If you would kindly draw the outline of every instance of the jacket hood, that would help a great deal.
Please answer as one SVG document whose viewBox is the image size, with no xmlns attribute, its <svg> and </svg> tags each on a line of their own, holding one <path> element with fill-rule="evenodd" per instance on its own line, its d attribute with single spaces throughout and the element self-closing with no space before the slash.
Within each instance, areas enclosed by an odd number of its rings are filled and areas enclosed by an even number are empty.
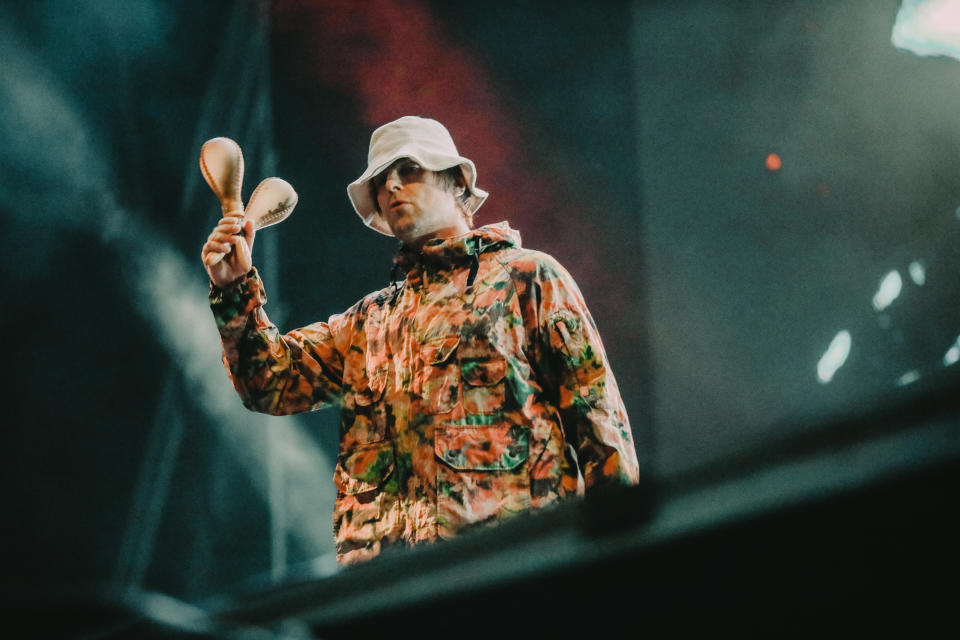
<svg viewBox="0 0 960 640">
<path fill-rule="evenodd" d="M 441 267 L 487 252 L 512 247 L 521 248 L 521 240 L 519 232 L 511 228 L 507 222 L 503 221 L 478 228 L 461 235 L 445 238 L 439 238 L 427 241 L 419 251 L 403 245 L 394 258 L 395 269 L 406 272 L 421 264 L 428 264 Z"/>
</svg>

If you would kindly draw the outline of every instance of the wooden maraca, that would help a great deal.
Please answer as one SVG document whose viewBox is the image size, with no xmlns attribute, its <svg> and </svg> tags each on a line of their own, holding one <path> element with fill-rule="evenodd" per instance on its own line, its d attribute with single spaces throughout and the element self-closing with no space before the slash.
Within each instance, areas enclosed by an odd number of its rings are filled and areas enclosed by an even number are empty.
<svg viewBox="0 0 960 640">
<path fill-rule="evenodd" d="M 219 200 L 224 216 L 242 217 L 244 221 L 253 219 L 256 230 L 281 222 L 290 215 L 297 203 L 298 197 L 292 186 L 281 178 L 273 177 L 265 179 L 256 187 L 246 207 L 243 206 L 241 193 L 244 170 L 243 156 L 239 145 L 230 138 L 218 137 L 209 140 L 202 145 L 199 163 L 204 178 Z M 215 264 L 224 258 L 226 254 L 212 254 L 210 264 Z"/>
</svg>

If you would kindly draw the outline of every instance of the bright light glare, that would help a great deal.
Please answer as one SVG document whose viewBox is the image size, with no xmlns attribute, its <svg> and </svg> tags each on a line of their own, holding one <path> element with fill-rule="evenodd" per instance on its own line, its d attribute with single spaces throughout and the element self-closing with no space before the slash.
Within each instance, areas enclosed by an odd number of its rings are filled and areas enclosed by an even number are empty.
<svg viewBox="0 0 960 640">
<path fill-rule="evenodd" d="M 943 357 L 943 366 L 950 366 L 956 363 L 960 358 L 960 335 L 955 342 L 948 350 Z"/>
<path fill-rule="evenodd" d="M 818 379 L 823 384 L 829 383 L 838 369 L 844 364 L 849 354 L 852 342 L 850 333 L 845 330 L 841 330 L 834 338 L 818 363 L 817 367 Z"/>
<path fill-rule="evenodd" d="M 911 370 L 902 375 L 896 382 L 896 386 L 905 386 L 910 384 L 920 379 L 920 373 L 915 370 Z"/>
<path fill-rule="evenodd" d="M 902 289 L 902 279 L 898 271 L 894 270 L 887 274 L 881 282 L 879 288 L 872 301 L 873 306 L 876 311 L 881 311 L 889 306 L 899 295 Z"/>
<path fill-rule="evenodd" d="M 897 48 L 905 49 L 922 56 L 935 56 L 942 55 L 960 59 L 960 0 L 903 0 L 902 4 L 896 18 L 891 37 L 892 42 Z"/>
<path fill-rule="evenodd" d="M 921 286 L 925 285 L 925 270 L 922 264 L 918 261 L 914 261 L 909 266 L 909 273 L 911 278 L 916 285 Z"/>
</svg>

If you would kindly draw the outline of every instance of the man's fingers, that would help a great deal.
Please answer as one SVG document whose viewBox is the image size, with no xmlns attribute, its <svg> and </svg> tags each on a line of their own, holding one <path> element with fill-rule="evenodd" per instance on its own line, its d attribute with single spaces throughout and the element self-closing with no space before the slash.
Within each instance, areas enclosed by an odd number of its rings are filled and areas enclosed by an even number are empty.
<svg viewBox="0 0 960 640">
<path fill-rule="evenodd" d="M 215 283 L 234 280 L 234 271 L 241 274 L 249 270 L 250 252 L 255 231 L 252 221 L 245 221 L 239 211 L 234 215 L 228 213 L 221 218 L 209 235 L 201 250 L 201 259 Z"/>
<path fill-rule="evenodd" d="M 228 233 L 224 233 L 215 231 L 208 236 L 208 242 L 216 242 L 223 243 L 232 242 L 232 238 L 239 237 L 235 234 Z"/>
<path fill-rule="evenodd" d="M 240 230 L 242 225 L 240 219 L 234 218 L 223 218 L 218 224 L 215 230 L 225 232 L 230 232 L 235 233 Z"/>
<path fill-rule="evenodd" d="M 223 237 L 239 233 L 242 227 L 242 219 L 234 217 L 225 217 L 220 220 L 209 236 L 210 240 L 216 237 Z"/>
<path fill-rule="evenodd" d="M 230 241 L 217 241 L 211 240 L 204 244 L 202 251 L 202 256 L 212 253 L 228 253 L 231 249 L 234 243 Z M 231 237 L 240 239 L 238 236 L 231 236 Z"/>
<path fill-rule="evenodd" d="M 248 248 L 252 250 L 253 245 L 256 233 L 256 229 L 253 220 L 247 220 L 243 225 L 243 236 L 246 240 Z"/>
</svg>

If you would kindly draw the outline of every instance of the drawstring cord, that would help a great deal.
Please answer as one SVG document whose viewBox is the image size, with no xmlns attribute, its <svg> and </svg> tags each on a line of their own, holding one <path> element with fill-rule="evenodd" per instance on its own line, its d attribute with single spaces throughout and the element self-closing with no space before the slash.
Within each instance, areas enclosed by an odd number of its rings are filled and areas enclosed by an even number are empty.
<svg viewBox="0 0 960 640">
<path fill-rule="evenodd" d="M 474 247 L 474 251 L 471 254 L 471 264 L 467 282 L 467 289 L 471 288 L 476 277 L 479 267 L 479 257 L 482 247 L 482 239 L 478 234 L 472 238 Z"/>
<path fill-rule="evenodd" d="M 393 287 L 393 291 L 391 297 L 390 304 L 393 305 L 396 301 L 401 289 L 398 278 L 397 279 L 398 273 L 401 269 L 399 263 L 394 263 L 391 269 L 390 276 L 390 280 Z"/>
</svg>

